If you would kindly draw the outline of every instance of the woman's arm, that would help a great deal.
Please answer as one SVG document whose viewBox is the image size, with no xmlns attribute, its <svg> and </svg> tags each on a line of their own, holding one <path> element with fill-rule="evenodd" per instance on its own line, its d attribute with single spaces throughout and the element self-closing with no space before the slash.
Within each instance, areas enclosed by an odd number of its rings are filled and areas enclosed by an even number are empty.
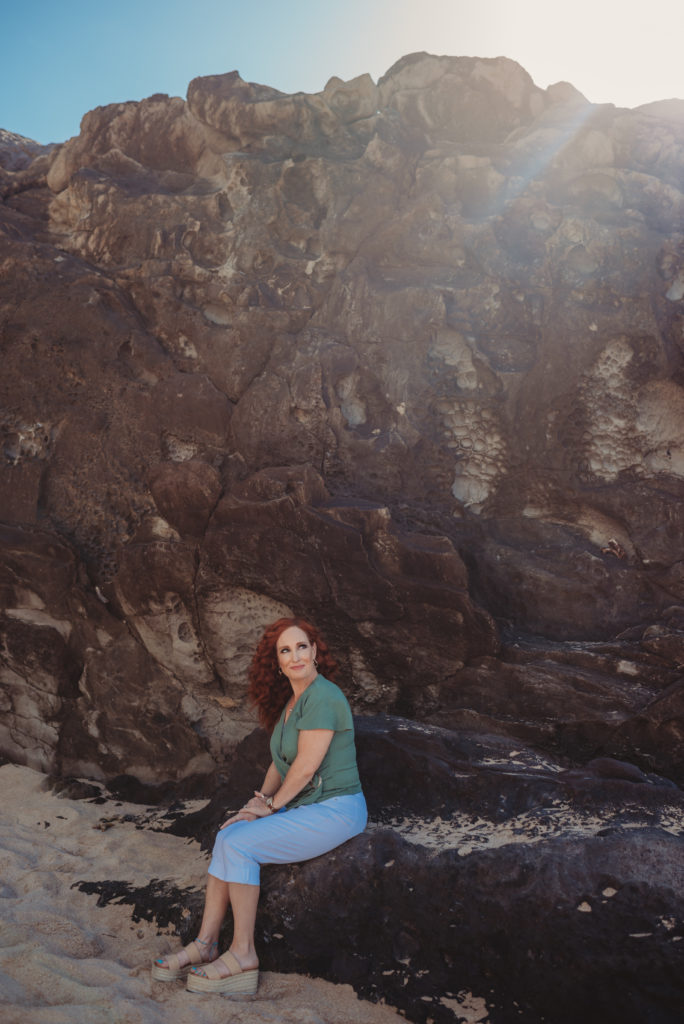
<svg viewBox="0 0 684 1024">
<path fill-rule="evenodd" d="M 279 788 L 270 808 L 266 805 L 264 798 L 256 795 L 244 806 L 243 811 L 262 817 L 279 810 L 296 797 L 311 780 L 320 766 L 328 750 L 334 734 L 334 730 L 322 729 L 300 730 L 298 737 L 297 754 Z"/>
<path fill-rule="evenodd" d="M 265 797 L 274 796 L 281 786 L 281 780 L 280 775 L 273 761 L 272 761 L 264 779 L 260 792 Z"/>
<path fill-rule="evenodd" d="M 256 797 L 260 796 L 259 804 L 263 806 L 263 800 L 268 797 L 274 795 L 279 789 L 281 785 L 281 780 L 280 775 L 274 763 L 271 762 L 263 782 L 261 791 L 254 796 L 242 809 L 228 819 L 221 825 L 219 830 L 221 830 L 230 824 L 240 821 L 253 821 L 258 815 L 249 811 L 249 806 Z"/>
<path fill-rule="evenodd" d="M 284 779 L 272 807 L 273 812 L 278 810 L 296 797 L 307 784 L 311 781 L 321 764 L 330 746 L 335 730 L 321 729 L 299 730 L 297 754 Z"/>
</svg>

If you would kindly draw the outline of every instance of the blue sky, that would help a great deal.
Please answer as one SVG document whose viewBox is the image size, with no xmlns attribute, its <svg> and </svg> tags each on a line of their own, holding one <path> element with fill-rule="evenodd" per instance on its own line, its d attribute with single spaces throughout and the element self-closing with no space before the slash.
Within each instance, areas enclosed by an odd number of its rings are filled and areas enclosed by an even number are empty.
<svg viewBox="0 0 684 1024">
<path fill-rule="evenodd" d="M 81 115 L 97 106 L 163 93 L 184 96 L 191 78 L 237 70 L 244 79 L 270 85 L 285 92 L 319 91 L 333 74 L 346 80 L 368 71 L 375 81 L 401 56 L 416 51 L 465 56 L 507 56 L 521 63 L 541 88 L 560 80 L 570 81 L 592 101 L 628 106 L 676 96 L 684 98 L 684 62 L 680 55 L 684 33 L 684 0 L 564 0 L 373 0 L 77 0 L 6 0 L 0 22 L 0 127 L 43 142 L 62 141 L 78 132 Z"/>
</svg>

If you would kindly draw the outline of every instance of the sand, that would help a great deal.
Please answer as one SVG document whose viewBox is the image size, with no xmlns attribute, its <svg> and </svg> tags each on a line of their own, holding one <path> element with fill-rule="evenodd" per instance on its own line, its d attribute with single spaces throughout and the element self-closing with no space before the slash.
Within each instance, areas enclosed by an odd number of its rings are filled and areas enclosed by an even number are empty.
<svg viewBox="0 0 684 1024">
<path fill-rule="evenodd" d="M 186 993 L 183 983 L 157 983 L 150 980 L 149 968 L 152 958 L 179 946 L 173 933 L 159 935 L 157 924 L 132 921 L 131 906 L 110 904 L 98 908 L 97 898 L 72 887 L 83 881 L 124 880 L 135 886 L 147 884 L 152 878 L 167 879 L 180 887 L 203 888 L 208 859 L 196 842 L 154 831 L 154 811 L 149 812 L 149 827 L 139 828 L 141 807 L 114 801 L 103 803 L 59 798 L 48 790 L 44 776 L 26 767 L 0 766 L 0 1020 L 5 1024 L 216 1024 L 230 1022 L 265 1024 L 389 1024 L 404 1019 L 392 1008 L 359 1000 L 351 987 L 299 976 L 262 972 L 256 997 L 232 997 Z"/>
</svg>

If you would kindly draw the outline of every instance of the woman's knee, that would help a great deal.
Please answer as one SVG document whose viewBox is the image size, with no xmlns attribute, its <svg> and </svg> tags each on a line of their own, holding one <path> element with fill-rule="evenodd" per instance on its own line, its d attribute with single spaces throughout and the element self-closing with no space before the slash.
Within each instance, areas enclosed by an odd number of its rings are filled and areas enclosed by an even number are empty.
<svg viewBox="0 0 684 1024">
<path fill-rule="evenodd" d="M 217 834 L 214 841 L 213 853 L 218 853 L 224 855 L 233 849 L 233 844 L 232 839 L 234 838 L 226 834 L 225 830 L 218 833 Z"/>
<path fill-rule="evenodd" d="M 238 830 L 231 834 L 227 829 L 218 833 L 215 840 L 214 847 L 214 852 L 220 852 L 223 856 L 228 857 L 232 854 L 239 856 L 249 855 L 249 842 L 244 842 Z"/>
</svg>

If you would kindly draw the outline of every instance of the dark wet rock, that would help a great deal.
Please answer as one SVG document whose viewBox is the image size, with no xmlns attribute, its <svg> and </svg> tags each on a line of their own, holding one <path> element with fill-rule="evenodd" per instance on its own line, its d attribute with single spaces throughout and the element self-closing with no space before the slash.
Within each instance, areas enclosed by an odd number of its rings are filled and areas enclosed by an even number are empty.
<svg viewBox="0 0 684 1024">
<path fill-rule="evenodd" d="M 355 718 L 357 754 L 369 811 L 374 820 L 394 820 L 405 815 L 432 820 L 457 813 L 479 815 L 497 822 L 565 801 L 599 805 L 604 800 L 607 820 L 609 807 L 618 814 L 629 806 L 654 815 L 670 796 L 676 806 L 682 802 L 681 789 L 668 778 L 611 757 L 596 758 L 578 767 L 569 759 L 551 758 L 527 745 L 480 729 L 450 730 L 389 716 L 364 716 Z M 170 832 L 197 837 L 208 850 L 227 808 L 237 808 L 250 797 L 269 766 L 268 735 L 258 728 L 238 745 L 234 762 L 212 783 L 215 792 L 205 808 L 175 823 Z"/>
<path fill-rule="evenodd" d="M 66 799 L 81 800 L 91 799 L 96 800 L 102 798 L 102 791 L 99 786 L 84 780 L 64 777 L 52 781 L 52 789 L 59 797 Z"/>
<path fill-rule="evenodd" d="M 98 895 L 97 906 L 103 906 L 111 902 L 131 906 L 131 918 L 134 923 L 142 920 L 155 921 L 160 928 L 173 926 L 180 931 L 184 924 L 183 908 L 197 902 L 197 894 L 191 890 L 182 890 L 171 884 L 154 879 L 147 886 L 137 887 L 126 882 L 115 880 L 104 882 L 83 881 L 77 884 L 78 890 L 87 895 Z"/>
<path fill-rule="evenodd" d="M 410 1021 L 458 1021 L 458 994 L 473 993 L 492 1024 L 504 1024 L 517 1019 L 573 1024 L 579 1019 L 675 1024 L 684 992 L 680 967 L 684 937 L 683 875 L 684 799 L 681 790 L 666 779 L 605 756 L 577 768 L 543 757 L 530 747 L 484 733 L 444 730 L 383 716 L 358 719 L 359 764 L 371 814 L 370 829 L 331 853 L 300 865 L 264 868 L 256 938 L 264 970 L 295 971 L 351 984 L 360 995 L 402 1008 Z M 169 809 L 167 831 L 199 839 L 208 851 L 226 810 L 246 799 L 267 765 L 266 735 L 258 730 L 241 743 L 231 776 L 215 780 L 213 800 L 201 811 L 183 816 Z M 171 892 L 167 883 L 157 879 L 143 890 L 120 880 L 92 883 L 87 891 L 130 905 L 135 918 L 175 924 L 187 939 L 195 934 L 202 906 L 202 892 Z M 222 939 L 230 941 L 230 919 Z"/>
<path fill-rule="evenodd" d="M 457 994 L 466 990 L 484 999 L 492 1024 L 520 1019 L 575 1023 L 577 1019 L 676 1022 L 681 1005 L 681 839 L 647 829 L 635 836 L 623 833 L 578 840 L 570 837 L 534 846 L 507 846 L 462 857 L 455 851 L 436 853 L 405 843 L 389 830 L 363 836 L 325 858 L 295 868 L 270 871 L 264 887 L 260 925 L 266 949 L 263 959 L 279 970 L 302 970 L 351 983 L 363 997 L 382 997 L 405 1010 L 410 1020 L 454 1021 Z"/>
</svg>

